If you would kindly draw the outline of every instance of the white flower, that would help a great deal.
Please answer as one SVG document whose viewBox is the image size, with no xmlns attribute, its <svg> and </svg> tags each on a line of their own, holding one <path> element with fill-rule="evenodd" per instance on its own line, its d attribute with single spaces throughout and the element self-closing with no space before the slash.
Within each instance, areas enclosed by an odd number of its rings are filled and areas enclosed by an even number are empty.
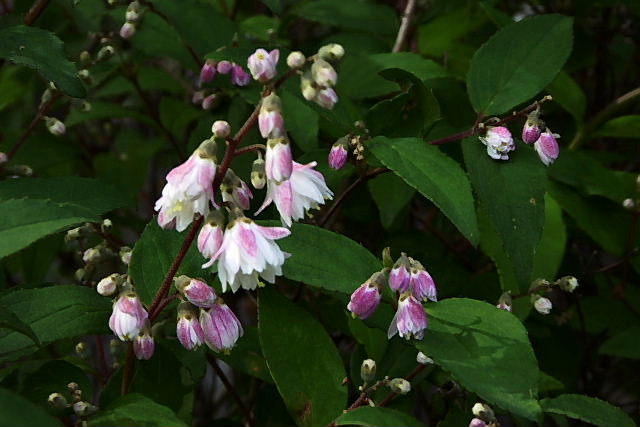
<svg viewBox="0 0 640 427">
<path fill-rule="evenodd" d="M 264 227 L 245 217 L 239 217 L 229 223 L 224 234 L 222 246 L 210 261 L 211 263 L 218 259 L 218 274 L 224 293 L 228 285 L 234 293 L 241 287 L 250 290 L 257 288 L 259 277 L 271 283 L 275 283 L 275 277 L 282 274 L 282 266 L 289 255 L 283 252 L 276 243 L 275 240 L 283 238 L 291 234 L 288 229 L 280 227 Z"/>
<path fill-rule="evenodd" d="M 541 314 L 549 314 L 552 308 L 552 304 L 550 300 L 549 299 L 544 297 L 538 296 L 539 297 L 535 298 L 534 304 L 534 308 Z"/>
<path fill-rule="evenodd" d="M 273 202 L 274 202 L 281 216 L 282 223 L 291 226 L 292 222 L 297 220 L 303 218 L 306 212 L 313 208 L 317 208 L 324 203 L 326 199 L 332 199 L 333 194 L 326 184 L 323 175 L 319 172 L 313 169 L 316 165 L 316 161 L 305 165 L 300 164 L 294 161 L 291 177 L 287 180 L 279 183 L 273 179 L 269 179 L 267 183 L 267 193 L 266 198 L 263 204 L 256 214 L 258 214 Z"/>
<path fill-rule="evenodd" d="M 486 135 L 479 137 L 480 141 L 487 146 L 487 154 L 492 158 L 498 160 L 509 160 L 508 152 L 515 150 L 515 144 L 508 128 L 501 126 L 497 127 L 492 127 L 488 128 Z"/>
</svg>

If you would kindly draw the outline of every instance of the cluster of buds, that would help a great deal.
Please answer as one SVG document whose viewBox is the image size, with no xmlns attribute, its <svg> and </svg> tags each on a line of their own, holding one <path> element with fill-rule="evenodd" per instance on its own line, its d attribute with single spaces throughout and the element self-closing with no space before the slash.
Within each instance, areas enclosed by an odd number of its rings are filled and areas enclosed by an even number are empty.
<svg viewBox="0 0 640 427">
<path fill-rule="evenodd" d="M 58 410 L 61 410 L 71 408 L 76 416 L 83 420 L 90 415 L 96 412 L 98 408 L 89 402 L 83 399 L 83 394 L 77 383 L 72 382 L 67 385 L 71 399 L 70 398 L 71 404 L 69 401 L 63 394 L 56 392 L 50 394 L 47 400 L 50 406 Z"/>
<path fill-rule="evenodd" d="M 375 273 L 364 283 L 352 293 L 347 309 L 356 317 L 363 319 L 370 317 L 376 311 L 381 299 L 381 292 L 387 282 L 391 289 L 399 294 L 397 311 L 390 325 L 387 337 L 392 338 L 396 333 L 407 339 L 413 338 L 422 339 L 428 324 L 426 313 L 421 301 L 429 300 L 437 302 L 437 291 L 435 283 L 430 275 L 418 261 L 402 253 L 401 257 L 394 263 L 390 262 L 393 266 L 390 270 L 388 280 L 387 274 L 389 267 Z"/>
<path fill-rule="evenodd" d="M 548 166 L 556 160 L 559 154 L 559 147 L 557 141 L 560 136 L 550 130 L 540 118 L 540 105 L 539 102 L 535 109 L 528 115 L 522 131 L 522 140 L 527 144 L 533 144 L 535 150 L 539 156 L 542 163 Z M 509 160 L 509 152 L 516 150 L 516 146 L 510 130 L 504 126 L 487 126 L 485 135 L 479 137 L 480 141 L 487 147 L 487 154 L 492 158 L 498 160 Z M 543 101 L 550 100 L 551 96 L 546 96 Z"/>
<path fill-rule="evenodd" d="M 138 1 L 134 0 L 129 4 L 125 13 L 125 22 L 121 28 L 119 32 L 120 36 L 124 39 L 128 39 L 132 37 L 136 32 L 138 22 L 139 23 L 142 13 L 141 7 Z"/>
<path fill-rule="evenodd" d="M 472 408 L 472 412 L 475 417 L 469 422 L 469 427 L 493 427 L 498 425 L 498 422 L 492 409 L 489 405 L 477 402 Z"/>
<path fill-rule="evenodd" d="M 224 60 L 218 62 L 212 59 L 207 59 L 203 65 L 200 72 L 200 84 L 212 82 L 218 74 L 223 75 L 230 74 L 231 83 L 237 86 L 245 86 L 249 84 L 251 80 L 251 76 L 244 70 L 242 66 L 230 61 Z"/>
<path fill-rule="evenodd" d="M 207 283 L 199 279 L 193 279 L 186 276 L 180 276 L 175 279 L 175 284 L 182 297 L 187 300 L 181 303 L 178 309 L 177 322 L 177 336 L 181 344 L 188 350 L 196 349 L 203 343 L 216 352 L 229 352 L 234 346 L 237 341 L 243 334 L 243 329 L 239 321 L 233 312 Z"/>
<path fill-rule="evenodd" d="M 512 302 L 513 298 L 524 296 L 529 296 L 532 305 L 537 312 L 545 315 L 550 313 L 553 306 L 551 300 L 543 295 L 548 292 L 554 287 L 556 287 L 563 291 L 571 293 L 577 289 L 579 285 L 578 280 L 573 276 L 564 276 L 552 282 L 542 279 L 536 279 L 531 284 L 528 293 L 519 295 L 512 297 L 510 291 L 504 292 L 500 297 L 496 306 L 497 308 L 511 312 L 513 303 Z"/>
<path fill-rule="evenodd" d="M 303 96 L 306 100 L 314 102 L 323 108 L 332 109 L 335 104 L 338 100 L 338 96 L 334 89 L 337 82 L 337 73 L 331 63 L 340 60 L 344 54 L 344 49 L 340 44 L 331 43 L 320 48 L 316 55 L 310 58 L 312 63 L 310 69 L 304 72 L 301 77 L 301 91 Z M 307 61 L 304 58 L 301 52 L 292 52 L 288 57 L 287 62 L 290 67 L 296 69 L 301 69 Z"/>
</svg>

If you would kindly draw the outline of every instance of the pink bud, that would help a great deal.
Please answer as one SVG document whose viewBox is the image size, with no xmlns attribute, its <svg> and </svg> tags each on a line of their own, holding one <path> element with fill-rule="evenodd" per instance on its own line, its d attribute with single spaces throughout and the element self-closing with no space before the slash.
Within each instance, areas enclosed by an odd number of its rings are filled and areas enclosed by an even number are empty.
<svg viewBox="0 0 640 427">
<path fill-rule="evenodd" d="M 109 326 L 114 333 L 123 341 L 135 338 L 143 327 L 148 323 L 148 314 L 142 305 L 136 293 L 130 289 L 125 289 L 114 302 L 112 314 L 109 320 Z"/>
<path fill-rule="evenodd" d="M 285 135 L 284 121 L 282 116 L 279 111 L 265 111 L 261 110 L 259 115 L 258 122 L 260 131 L 263 138 L 276 138 L 281 137 Z"/>
<path fill-rule="evenodd" d="M 99 294 L 105 296 L 109 296 L 114 294 L 117 289 L 118 284 L 120 277 L 119 273 L 114 273 L 100 280 L 97 285 L 96 289 Z"/>
<path fill-rule="evenodd" d="M 188 303 L 181 303 L 178 309 L 177 334 L 178 339 L 180 342 L 186 349 L 191 350 L 200 346 L 204 341 L 204 334 L 198 318 L 198 314 L 194 306 L 193 306 Z"/>
<path fill-rule="evenodd" d="M 8 162 L 8 157 L 6 153 L 2 152 L 0 152 L 0 165 L 4 164 L 4 163 Z"/>
<path fill-rule="evenodd" d="M 216 72 L 216 66 L 215 62 L 211 60 L 207 60 L 202 67 L 200 74 L 200 82 L 205 83 L 211 82 L 215 78 Z"/>
<path fill-rule="evenodd" d="M 547 128 L 540 136 L 538 140 L 535 142 L 534 147 L 540 158 L 543 163 L 548 166 L 553 163 L 557 158 L 559 154 L 559 147 L 556 139 L 557 135 L 554 134 Z"/>
<path fill-rule="evenodd" d="M 235 315 L 227 305 L 222 302 L 214 305 L 211 309 L 207 310 L 202 309 L 200 312 L 200 323 L 203 330 L 205 343 L 213 350 L 217 352 L 221 351 L 226 352 L 232 349 L 237 341 L 243 334 L 243 329 L 241 324 Z"/>
<path fill-rule="evenodd" d="M 279 50 L 277 49 L 268 52 L 263 49 L 257 49 L 248 59 L 248 67 L 254 79 L 260 81 L 261 83 L 265 83 L 273 79 L 277 73 L 277 69 L 276 69 L 279 58 Z"/>
<path fill-rule="evenodd" d="M 233 67 L 232 63 L 226 60 L 221 60 L 217 65 L 217 71 L 221 74 L 227 74 L 231 71 Z"/>
<path fill-rule="evenodd" d="M 185 276 L 176 277 L 176 286 L 180 292 L 184 295 L 187 300 L 196 306 L 200 307 L 209 308 L 215 304 L 217 297 L 215 290 L 203 281 L 195 279 L 190 279 Z"/>
<path fill-rule="evenodd" d="M 119 33 L 121 38 L 126 39 L 128 39 L 135 35 L 136 29 L 136 27 L 134 23 L 130 22 L 125 22 L 121 28 Z"/>
<path fill-rule="evenodd" d="M 205 92 L 203 91 L 196 91 L 192 96 L 192 100 L 191 100 L 193 104 L 199 104 L 203 101 L 205 94 Z"/>
<path fill-rule="evenodd" d="M 228 122 L 223 120 L 219 120 L 214 122 L 211 129 L 213 134 L 216 138 L 227 138 L 229 135 L 231 130 L 230 126 Z"/>
<path fill-rule="evenodd" d="M 522 138 L 525 143 L 530 144 L 535 143 L 541 135 L 541 131 L 538 125 L 534 124 L 527 120 L 523 128 Z"/>
<path fill-rule="evenodd" d="M 290 144 L 285 138 L 278 138 L 276 139 L 269 139 L 267 142 L 267 147 L 265 155 L 265 164 L 267 179 L 272 181 L 281 182 L 290 178 L 293 170 L 293 162 Z"/>
<path fill-rule="evenodd" d="M 213 257 L 221 247 L 223 240 L 224 231 L 223 230 L 223 223 L 209 222 L 203 225 L 198 236 L 197 245 L 199 250 L 203 257 L 208 259 Z"/>
<path fill-rule="evenodd" d="M 134 352 L 137 358 L 141 360 L 148 360 L 153 356 L 155 349 L 155 342 L 152 336 L 149 334 L 148 330 L 141 333 L 134 339 L 133 344 Z"/>
<path fill-rule="evenodd" d="M 324 88 L 326 89 L 319 90 L 316 94 L 314 101 L 320 106 L 326 109 L 332 109 L 337 102 L 338 101 L 338 97 L 335 91 L 331 88 Z"/>
<path fill-rule="evenodd" d="M 469 424 L 469 427 L 485 427 L 487 426 L 486 422 L 479 418 L 473 418 Z"/>
<path fill-rule="evenodd" d="M 371 316 L 375 311 L 380 303 L 381 297 L 380 291 L 376 283 L 372 283 L 371 279 L 364 283 L 352 293 L 347 308 L 350 311 L 356 316 L 362 319 L 365 319 Z"/>
<path fill-rule="evenodd" d="M 406 292 L 409 288 L 411 275 L 409 270 L 410 266 L 409 260 L 404 253 L 399 258 L 395 263 L 390 273 L 389 278 L 389 286 L 395 291 L 402 292 Z"/>
<path fill-rule="evenodd" d="M 234 64 L 231 73 L 231 82 L 238 86 L 245 86 L 249 84 L 251 80 L 251 77 L 241 66 Z"/>
<path fill-rule="evenodd" d="M 338 170 L 342 169 L 345 165 L 348 157 L 348 152 L 344 144 L 336 143 L 332 146 L 328 159 L 329 166 L 333 169 Z"/>
<path fill-rule="evenodd" d="M 209 110 L 213 108 L 218 98 L 217 94 L 214 93 L 204 98 L 201 105 L 204 110 Z"/>
</svg>

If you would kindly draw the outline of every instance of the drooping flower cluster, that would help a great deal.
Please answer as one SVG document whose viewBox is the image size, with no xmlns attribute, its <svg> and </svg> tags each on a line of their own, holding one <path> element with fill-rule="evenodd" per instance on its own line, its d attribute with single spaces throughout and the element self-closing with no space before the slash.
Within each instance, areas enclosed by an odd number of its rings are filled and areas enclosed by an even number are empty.
<svg viewBox="0 0 640 427">
<path fill-rule="evenodd" d="M 207 59 L 203 65 L 200 72 L 200 83 L 208 83 L 213 81 L 217 74 L 223 75 L 230 74 L 231 83 L 237 86 L 245 86 L 249 84 L 251 80 L 250 75 L 244 70 L 242 66 L 230 61 L 224 60 L 218 62 L 212 59 Z"/>
<path fill-rule="evenodd" d="M 398 308 L 388 330 L 388 338 L 393 337 L 396 333 L 407 339 L 411 338 L 422 339 L 428 323 L 426 313 L 421 301 L 429 300 L 437 302 L 437 291 L 435 283 L 430 275 L 419 262 L 403 253 L 390 270 L 388 281 L 386 275 L 387 269 L 374 273 L 369 279 L 353 292 L 347 308 L 355 316 L 365 319 L 371 316 L 377 308 L 381 300 L 381 291 L 387 282 L 390 288 L 398 293 Z"/>
<path fill-rule="evenodd" d="M 137 358 L 143 360 L 147 360 L 151 358 L 155 350 L 155 341 L 151 334 L 150 329 L 149 317 L 148 313 L 141 303 L 140 299 L 130 283 L 126 282 L 121 287 L 121 291 L 114 301 L 112 313 L 109 322 L 109 327 L 120 340 L 125 341 L 132 341 L 134 352 Z M 102 280 L 111 278 L 109 277 Z"/>
</svg>

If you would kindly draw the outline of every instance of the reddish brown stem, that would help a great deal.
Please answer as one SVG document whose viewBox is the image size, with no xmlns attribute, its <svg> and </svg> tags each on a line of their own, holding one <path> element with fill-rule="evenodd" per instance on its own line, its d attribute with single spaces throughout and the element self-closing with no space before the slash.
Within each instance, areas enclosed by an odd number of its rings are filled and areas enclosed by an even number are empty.
<svg viewBox="0 0 640 427">
<path fill-rule="evenodd" d="M 45 115 L 52 107 L 55 103 L 61 96 L 59 93 L 54 93 L 49 101 L 41 106 L 33 120 L 25 130 L 18 140 L 14 145 L 7 155 L 9 160 L 13 158 L 21 148 L 28 138 Z"/>
<path fill-rule="evenodd" d="M 42 13 L 46 7 L 47 7 L 51 0 L 37 0 L 32 6 L 26 15 L 24 19 L 24 24 L 31 27 L 35 21 Z"/>
<path fill-rule="evenodd" d="M 237 149 L 234 156 L 237 157 L 240 155 L 245 154 L 250 152 L 261 151 L 265 151 L 267 147 L 263 144 L 254 144 L 248 146 Z"/>
<path fill-rule="evenodd" d="M 419 364 L 412 372 L 405 377 L 406 381 L 410 381 L 412 380 L 417 376 L 425 369 L 427 365 Z M 377 405 L 378 406 L 385 406 L 389 404 L 397 395 L 397 394 L 393 392 L 386 396 L 384 400 Z"/>
</svg>

